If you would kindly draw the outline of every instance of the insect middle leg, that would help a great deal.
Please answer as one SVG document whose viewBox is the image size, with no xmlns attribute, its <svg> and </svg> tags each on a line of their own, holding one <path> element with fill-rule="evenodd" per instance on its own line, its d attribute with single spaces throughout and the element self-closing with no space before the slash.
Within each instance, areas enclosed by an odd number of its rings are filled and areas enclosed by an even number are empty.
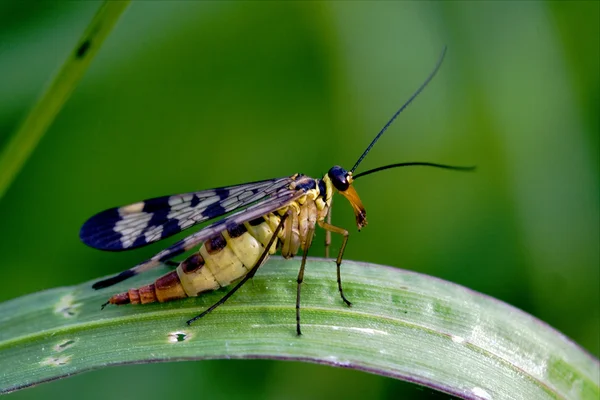
<svg viewBox="0 0 600 400">
<path fill-rule="evenodd" d="M 243 278 L 240 282 L 239 282 L 219 300 L 210 307 L 204 311 L 202 313 L 187 321 L 187 325 L 191 325 L 195 321 L 201 318 L 209 313 L 219 306 L 223 304 L 240 288 L 250 279 L 255 275 L 258 269 L 263 263 L 268 255 L 271 248 L 283 226 L 285 221 L 289 214 L 288 212 L 280 217 L 280 223 L 274 231 L 272 236 L 264 250 L 252 268 Z"/>
<path fill-rule="evenodd" d="M 336 261 L 337 269 L 337 279 L 339 291 L 342 299 L 348 306 L 352 305 L 350 301 L 346 299 L 344 295 L 341 280 L 341 273 L 340 268 L 343 256 L 347 243 L 349 236 L 349 232 L 342 228 L 334 226 L 327 222 L 321 221 L 317 221 L 320 227 L 328 232 L 331 232 L 339 234 L 343 236 L 343 241 Z"/>
</svg>

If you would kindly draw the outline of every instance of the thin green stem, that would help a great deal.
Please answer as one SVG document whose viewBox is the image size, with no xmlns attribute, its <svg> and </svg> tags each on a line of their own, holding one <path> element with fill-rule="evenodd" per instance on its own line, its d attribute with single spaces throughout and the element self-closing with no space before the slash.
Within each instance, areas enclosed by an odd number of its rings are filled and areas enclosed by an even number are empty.
<svg viewBox="0 0 600 400">
<path fill-rule="evenodd" d="M 120 1 L 112 1 L 106 0 L 99 9 L 74 49 L 47 89 L 43 93 L 5 147 L 0 153 L 0 200 L 4 195 L 9 187 L 75 88 L 103 43 L 130 2 L 130 0 Z"/>
</svg>

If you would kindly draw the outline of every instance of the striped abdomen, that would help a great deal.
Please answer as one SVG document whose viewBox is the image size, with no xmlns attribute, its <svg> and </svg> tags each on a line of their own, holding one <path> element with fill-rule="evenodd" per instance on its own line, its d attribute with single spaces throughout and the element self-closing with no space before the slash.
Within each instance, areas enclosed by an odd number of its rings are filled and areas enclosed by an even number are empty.
<svg viewBox="0 0 600 400">
<path fill-rule="evenodd" d="M 308 233 L 313 231 L 317 220 L 325 217 L 327 209 L 322 209 L 309 197 L 293 203 L 288 207 L 262 217 L 228 229 L 204 242 L 198 251 L 182 262 L 175 270 L 160 277 L 153 283 L 112 296 L 109 300 L 109 304 L 144 304 L 154 302 L 162 302 L 194 296 L 226 286 L 246 275 L 254 266 L 264 251 L 280 221 L 280 215 L 291 209 L 291 218 L 286 219 L 282 228 L 268 253 L 273 255 L 279 247 L 285 259 L 294 256 L 300 248 L 304 249 Z"/>
<path fill-rule="evenodd" d="M 198 252 L 194 253 L 180 264 L 176 269 L 158 278 L 154 283 L 110 297 L 109 304 L 144 304 L 154 302 L 163 302 L 182 298 L 196 296 L 203 292 L 210 291 L 226 286 L 247 274 L 254 265 L 264 251 L 279 221 L 277 216 L 271 214 L 229 229 L 211 238 L 202 244 Z M 268 254 L 276 253 L 277 239 Z"/>
</svg>

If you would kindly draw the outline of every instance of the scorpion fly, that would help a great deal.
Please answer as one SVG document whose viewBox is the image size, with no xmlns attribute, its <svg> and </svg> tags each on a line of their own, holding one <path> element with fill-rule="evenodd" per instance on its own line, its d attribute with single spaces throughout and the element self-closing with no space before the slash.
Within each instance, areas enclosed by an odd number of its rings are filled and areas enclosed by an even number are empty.
<svg viewBox="0 0 600 400">
<path fill-rule="evenodd" d="M 429 83 L 440 67 L 446 51 L 445 47 L 434 69 L 416 91 L 388 121 L 359 158 L 350 171 L 334 165 L 320 180 L 301 174 L 249 183 L 151 199 L 104 211 L 90 218 L 81 228 L 80 237 L 85 244 L 101 250 L 120 251 L 135 249 L 166 238 L 195 225 L 234 212 L 176 243 L 143 262 L 110 278 L 96 282 L 93 289 L 103 289 L 164 263 L 175 266 L 174 270 L 158 278 L 155 282 L 114 295 L 102 306 L 162 302 L 196 296 L 236 283 L 221 299 L 200 314 L 187 321 L 188 325 L 209 313 L 228 299 L 253 276 L 270 255 L 279 250 L 283 258 L 290 258 L 302 250 L 302 258 L 297 281 L 296 314 L 296 331 L 300 336 L 300 296 L 306 260 L 317 225 L 326 231 L 327 243 L 332 232 L 344 237 L 336 260 L 338 289 L 344 304 L 352 305 L 343 292 L 340 269 L 349 234 L 348 230 L 332 225 L 328 219 L 333 193 L 338 192 L 351 203 L 359 230 L 367 225 L 366 211 L 353 185 L 356 179 L 385 169 L 416 165 L 462 170 L 473 169 L 425 162 L 414 162 L 393 164 L 354 174 L 361 162 L 395 119 Z M 173 262 L 173 258 L 199 245 L 199 249 L 181 262 Z"/>
</svg>

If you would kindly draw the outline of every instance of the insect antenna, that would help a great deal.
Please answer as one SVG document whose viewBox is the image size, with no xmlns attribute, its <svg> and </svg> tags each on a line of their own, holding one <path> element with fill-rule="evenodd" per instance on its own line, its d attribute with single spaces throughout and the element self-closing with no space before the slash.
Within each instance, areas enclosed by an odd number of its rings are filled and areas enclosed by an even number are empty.
<svg viewBox="0 0 600 400">
<path fill-rule="evenodd" d="M 353 173 L 374 145 L 402 111 L 417 97 L 433 78 L 438 71 L 444 59 L 446 52 L 447 48 L 445 45 L 441 54 L 433 70 L 427 78 L 421 85 L 412 95 L 398 110 L 385 125 L 362 154 L 349 173 Z"/>
<path fill-rule="evenodd" d="M 359 177 L 368 175 L 373 173 L 392 168 L 408 166 L 428 166 L 446 169 L 462 171 L 472 171 L 477 168 L 474 166 L 462 167 L 464 166 L 454 166 L 442 164 L 433 163 L 429 162 L 406 162 L 400 163 L 392 164 L 376 168 L 362 172 L 353 176 L 353 179 L 357 179 Z"/>
</svg>

